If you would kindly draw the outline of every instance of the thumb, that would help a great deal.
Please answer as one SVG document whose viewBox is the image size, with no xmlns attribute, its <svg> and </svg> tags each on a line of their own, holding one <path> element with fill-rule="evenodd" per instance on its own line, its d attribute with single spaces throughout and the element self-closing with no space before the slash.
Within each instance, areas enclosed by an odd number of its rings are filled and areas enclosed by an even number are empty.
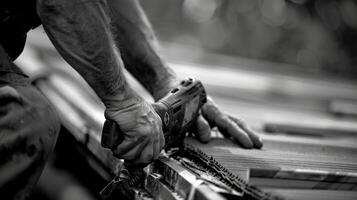
<svg viewBox="0 0 357 200">
<path fill-rule="evenodd" d="M 195 134 L 199 141 L 205 143 L 209 142 L 211 135 L 211 131 L 210 127 L 208 123 L 202 116 L 203 115 L 199 115 L 199 116 L 197 120 L 194 129 L 195 127 Z"/>
</svg>

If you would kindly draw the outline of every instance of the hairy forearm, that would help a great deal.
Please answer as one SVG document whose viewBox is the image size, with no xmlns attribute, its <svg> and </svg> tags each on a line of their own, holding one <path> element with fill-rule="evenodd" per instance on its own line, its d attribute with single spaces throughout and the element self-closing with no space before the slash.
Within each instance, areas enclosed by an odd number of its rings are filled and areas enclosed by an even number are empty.
<svg viewBox="0 0 357 200">
<path fill-rule="evenodd" d="M 166 64 L 160 56 L 158 51 L 156 38 L 150 25 L 146 17 L 139 4 L 136 0 L 108 0 L 109 7 L 112 20 L 111 23 L 114 34 L 114 37 L 120 49 L 125 66 L 130 73 L 151 93 L 156 100 L 162 97 L 175 83 L 176 77 L 174 73 Z"/>
<path fill-rule="evenodd" d="M 105 104 L 109 104 L 113 99 L 120 100 L 128 99 L 133 94 L 128 88 L 125 78 L 122 72 L 122 61 L 118 52 L 115 48 L 114 40 L 112 38 L 109 26 L 109 18 L 106 14 L 106 2 L 103 0 L 45 0 L 38 0 L 38 12 L 46 32 L 58 51 L 71 66 L 75 68 L 92 87 Z"/>
</svg>

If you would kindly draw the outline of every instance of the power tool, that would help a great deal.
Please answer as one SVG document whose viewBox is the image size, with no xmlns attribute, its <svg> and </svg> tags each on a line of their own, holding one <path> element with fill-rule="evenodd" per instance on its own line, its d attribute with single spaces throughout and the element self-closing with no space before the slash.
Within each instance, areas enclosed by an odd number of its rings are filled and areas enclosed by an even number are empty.
<svg viewBox="0 0 357 200">
<path fill-rule="evenodd" d="M 164 137 L 165 139 L 165 145 L 164 149 L 175 147 L 180 147 L 186 134 L 190 129 L 197 119 L 200 109 L 207 99 L 207 96 L 204 88 L 201 82 L 194 78 L 187 78 L 179 83 L 179 85 L 171 90 L 168 94 L 158 101 L 152 104 L 153 107 L 160 117 L 162 121 Z M 122 190 L 118 192 L 128 192 L 130 185 L 135 185 L 139 183 L 134 183 L 143 170 L 141 169 L 133 169 L 136 167 L 130 166 L 129 162 L 125 162 L 124 165 L 125 169 L 121 170 L 111 183 L 102 190 L 101 194 L 104 199 L 108 199 L 113 194 L 113 190 Z M 124 140 L 123 135 L 120 130 L 120 126 L 115 122 L 111 120 L 107 120 L 104 124 L 101 143 L 103 147 L 113 149 Z"/>
</svg>

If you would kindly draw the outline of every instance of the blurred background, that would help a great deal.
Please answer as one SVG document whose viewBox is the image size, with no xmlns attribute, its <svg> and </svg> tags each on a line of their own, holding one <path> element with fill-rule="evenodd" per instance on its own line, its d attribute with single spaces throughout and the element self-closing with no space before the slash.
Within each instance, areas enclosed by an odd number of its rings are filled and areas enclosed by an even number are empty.
<svg viewBox="0 0 357 200">
<path fill-rule="evenodd" d="M 313 73 L 325 72 L 357 77 L 356 59 L 357 47 L 357 2 L 352 0 L 153 0 L 141 2 L 148 15 L 159 38 L 164 41 L 191 46 L 197 51 L 206 51 L 234 56 L 242 56 L 257 59 L 261 59 L 298 65 L 302 69 Z"/>
</svg>

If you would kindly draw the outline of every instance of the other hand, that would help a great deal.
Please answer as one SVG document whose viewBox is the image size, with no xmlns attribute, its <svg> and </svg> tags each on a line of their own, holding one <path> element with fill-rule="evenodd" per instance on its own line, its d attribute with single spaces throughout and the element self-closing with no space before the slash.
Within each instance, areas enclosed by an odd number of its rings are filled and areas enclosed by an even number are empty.
<svg viewBox="0 0 357 200">
<path fill-rule="evenodd" d="M 222 111 L 220 109 L 213 101 L 209 96 L 206 103 L 202 106 L 201 110 L 201 114 L 198 118 L 197 122 L 195 126 L 195 132 L 198 139 L 202 142 L 207 142 L 210 140 L 211 130 L 210 126 L 214 127 L 216 126 L 223 135 L 227 137 L 231 138 L 237 142 L 245 148 L 261 148 L 263 145 L 261 138 L 242 122 L 241 120 Z"/>
</svg>

